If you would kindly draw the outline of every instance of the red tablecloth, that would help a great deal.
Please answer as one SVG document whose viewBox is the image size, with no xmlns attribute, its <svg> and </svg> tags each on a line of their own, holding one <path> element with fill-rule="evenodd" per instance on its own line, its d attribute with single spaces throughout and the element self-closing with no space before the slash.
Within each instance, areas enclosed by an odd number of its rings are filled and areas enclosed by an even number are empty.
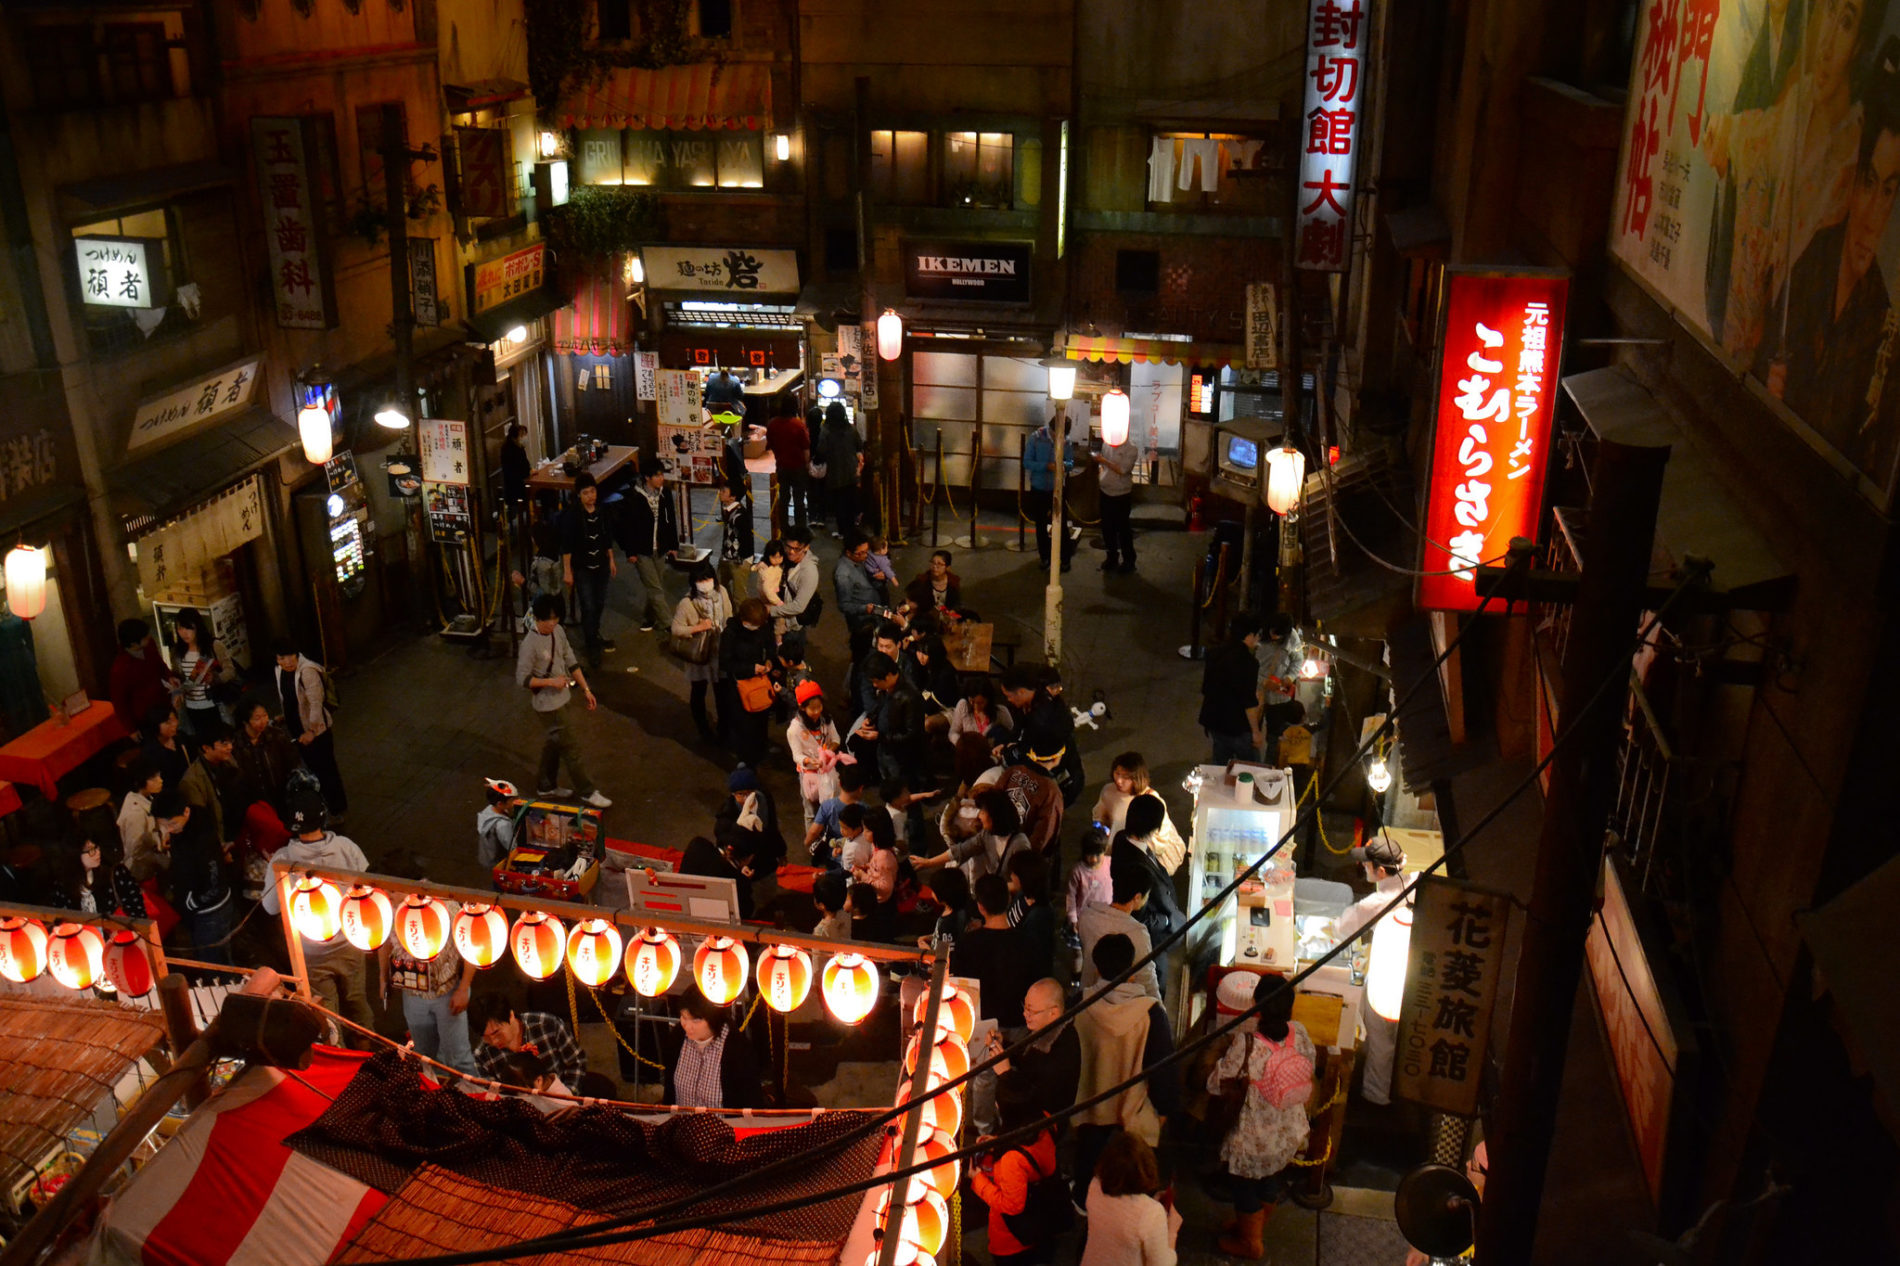
<svg viewBox="0 0 1900 1266">
<path fill-rule="evenodd" d="M 9 815 L 22 807 L 22 802 L 17 789 L 12 782 L 0 782 L 0 818 Z"/>
<path fill-rule="evenodd" d="M 683 851 L 617 839 L 610 837 L 607 842 L 608 848 L 639 858 L 646 858 L 665 863 L 671 869 L 676 870 L 683 858 Z M 822 869 L 804 865 L 787 864 L 780 868 L 777 877 L 779 887 L 809 895 L 815 878 L 823 873 Z"/>
<path fill-rule="evenodd" d="M 49 800 L 58 800 L 57 780 L 127 734 L 109 701 L 95 701 L 82 713 L 62 724 L 48 720 L 0 748 L 0 778 L 36 785 Z"/>
</svg>

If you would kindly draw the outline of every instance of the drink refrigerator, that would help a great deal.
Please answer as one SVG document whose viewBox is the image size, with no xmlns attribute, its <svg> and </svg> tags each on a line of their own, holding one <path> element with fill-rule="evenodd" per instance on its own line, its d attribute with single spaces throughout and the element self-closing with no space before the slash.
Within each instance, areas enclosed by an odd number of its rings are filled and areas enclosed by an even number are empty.
<svg viewBox="0 0 1900 1266">
<path fill-rule="evenodd" d="M 1296 817 L 1294 781 L 1289 770 L 1242 763 L 1228 766 L 1200 765 L 1193 817 L 1189 899 L 1197 907 L 1209 901 L 1242 870 L 1271 850 Z M 1291 971 L 1296 961 L 1293 843 L 1290 839 L 1275 857 L 1201 925 L 1205 929 L 1197 938 L 1197 950 L 1212 950 L 1221 965 L 1240 964 Z"/>
</svg>

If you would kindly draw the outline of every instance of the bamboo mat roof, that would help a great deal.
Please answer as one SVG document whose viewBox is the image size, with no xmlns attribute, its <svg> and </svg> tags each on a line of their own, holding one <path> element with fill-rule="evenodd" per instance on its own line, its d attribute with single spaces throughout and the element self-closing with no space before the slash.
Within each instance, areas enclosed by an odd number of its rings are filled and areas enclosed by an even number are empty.
<svg viewBox="0 0 1900 1266">
<path fill-rule="evenodd" d="M 8 1188 L 31 1172 L 61 1139 L 92 1116 L 134 1062 L 165 1040 L 162 1019 L 157 1012 L 137 1010 L 96 998 L 0 995 L 0 1179 Z"/>
</svg>

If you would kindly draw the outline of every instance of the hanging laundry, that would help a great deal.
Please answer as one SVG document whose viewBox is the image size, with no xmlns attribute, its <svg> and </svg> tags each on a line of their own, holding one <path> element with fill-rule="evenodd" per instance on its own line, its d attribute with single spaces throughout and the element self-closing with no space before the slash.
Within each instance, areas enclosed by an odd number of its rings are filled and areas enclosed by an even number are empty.
<svg viewBox="0 0 1900 1266">
<path fill-rule="evenodd" d="M 1152 144 L 1148 192 L 1148 202 L 1172 202 L 1174 177 L 1175 139 L 1168 137 L 1155 137 Z"/>
<path fill-rule="evenodd" d="M 1207 137 L 1182 140 L 1178 187 L 1183 190 L 1192 190 L 1197 187 L 1195 174 L 1197 159 L 1199 165 L 1198 170 L 1199 190 L 1212 193 L 1217 191 L 1219 178 L 1218 165 L 1219 141 Z"/>
</svg>

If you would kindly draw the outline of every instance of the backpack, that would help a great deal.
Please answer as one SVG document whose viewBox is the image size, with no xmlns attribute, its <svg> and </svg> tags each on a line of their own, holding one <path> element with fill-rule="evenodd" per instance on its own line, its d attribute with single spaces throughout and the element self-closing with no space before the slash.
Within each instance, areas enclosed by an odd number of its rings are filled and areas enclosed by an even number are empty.
<svg viewBox="0 0 1900 1266">
<path fill-rule="evenodd" d="M 323 694 L 323 705 L 328 712 L 334 713 L 340 710 L 340 699 L 332 676 L 327 667 L 319 665 Z"/>
<path fill-rule="evenodd" d="M 1016 1147 L 1013 1151 L 1024 1156 L 1037 1176 L 1029 1185 L 1023 1210 L 1015 1214 L 1001 1213 L 1005 1226 L 1013 1237 L 1028 1248 L 1044 1244 L 1072 1229 L 1076 1217 L 1069 1184 L 1060 1176 L 1059 1168 L 1043 1176 L 1035 1159 L 1026 1149 Z"/>
<path fill-rule="evenodd" d="M 822 594 L 814 593 L 804 609 L 798 616 L 797 620 L 800 626 L 807 628 L 814 626 L 819 620 L 823 613 L 824 605 Z"/>
</svg>

